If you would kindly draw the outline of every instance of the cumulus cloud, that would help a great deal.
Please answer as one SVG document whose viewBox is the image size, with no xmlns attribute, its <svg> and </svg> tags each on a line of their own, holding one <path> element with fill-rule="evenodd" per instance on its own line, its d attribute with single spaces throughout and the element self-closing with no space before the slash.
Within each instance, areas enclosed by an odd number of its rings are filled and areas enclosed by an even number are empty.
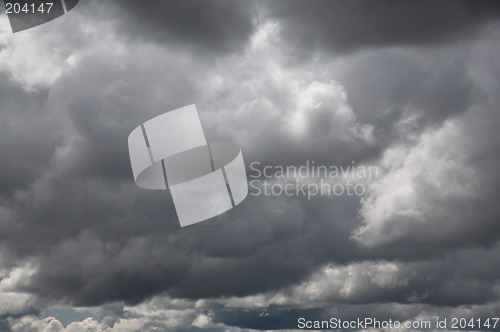
<svg viewBox="0 0 500 332">
<path fill-rule="evenodd" d="M 460 141 L 465 137 L 453 122 L 448 122 L 441 129 L 422 135 L 418 143 L 408 148 L 403 145 L 399 145 L 387 150 L 382 159 L 382 167 L 387 173 L 372 185 L 368 195 L 364 201 L 361 213 L 365 221 L 366 225 L 356 231 L 353 238 L 367 245 L 374 245 L 403 238 L 409 236 L 413 239 L 417 238 L 416 233 L 420 234 L 420 238 L 438 237 L 442 240 L 460 229 L 461 225 L 465 228 L 472 216 L 461 214 L 462 220 L 453 220 L 455 216 L 445 214 L 456 209 L 446 209 L 447 204 L 467 205 L 478 194 L 479 190 L 475 173 L 464 159 L 463 143 Z M 457 142 L 452 146 L 447 145 L 449 141 Z"/>
</svg>

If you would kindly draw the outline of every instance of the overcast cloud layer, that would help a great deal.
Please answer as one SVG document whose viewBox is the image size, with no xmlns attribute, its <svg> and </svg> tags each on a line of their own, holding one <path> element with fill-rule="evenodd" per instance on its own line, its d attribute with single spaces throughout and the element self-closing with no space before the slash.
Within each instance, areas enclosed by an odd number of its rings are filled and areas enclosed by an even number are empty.
<svg viewBox="0 0 500 332">
<path fill-rule="evenodd" d="M 373 317 L 400 320 L 440 317 L 496 318 L 500 309 L 500 204 L 500 148 L 497 130 L 500 124 L 500 3 L 496 1 L 362 1 L 278 0 L 262 1 L 190 0 L 112 1 L 82 0 L 74 10 L 52 22 L 18 34 L 0 33 L 0 331 L 237 331 L 294 329 L 300 316 L 313 319 Z M 381 175 L 366 182 L 368 190 L 364 197 L 248 197 L 239 207 L 199 225 L 180 229 L 169 191 L 146 191 L 135 186 L 129 162 L 127 136 L 135 127 L 160 113 L 196 103 L 209 141 L 229 140 L 241 145 L 247 166 L 255 161 L 268 165 L 299 165 L 310 159 L 324 165 L 376 165 Z"/>
</svg>

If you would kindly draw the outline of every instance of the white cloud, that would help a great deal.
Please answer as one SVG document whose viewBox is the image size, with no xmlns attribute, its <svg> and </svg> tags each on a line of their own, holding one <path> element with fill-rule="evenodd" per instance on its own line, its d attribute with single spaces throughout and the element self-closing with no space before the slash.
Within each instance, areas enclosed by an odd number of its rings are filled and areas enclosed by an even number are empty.
<svg viewBox="0 0 500 332">
<path fill-rule="evenodd" d="M 27 263 L 23 265 L 15 267 L 1 267 L 0 274 L 0 315 L 7 315 L 5 316 L 23 314 L 31 311 L 33 307 L 37 306 L 37 300 L 35 296 L 27 292 L 20 290 L 27 285 L 30 277 L 34 274 L 36 270 L 32 264 Z"/>
<path fill-rule="evenodd" d="M 466 154 L 462 145 L 465 134 L 460 125 L 455 121 L 448 121 L 440 128 L 424 133 L 414 145 L 400 144 L 386 150 L 380 163 L 380 167 L 382 175 L 372 183 L 368 190 L 367 196 L 362 201 L 361 215 L 365 224 L 354 232 L 353 238 L 361 244 L 369 246 L 378 245 L 399 239 L 415 231 L 415 227 L 420 228 L 430 227 L 434 229 L 440 225 L 450 222 L 442 210 L 448 201 L 459 201 L 474 197 L 477 190 L 477 184 L 475 170 L 467 163 Z"/>
<path fill-rule="evenodd" d="M 324 68 L 317 64 L 297 66 L 288 63 L 287 45 L 283 44 L 279 34 L 280 29 L 277 23 L 270 21 L 261 25 L 255 33 L 251 42 L 242 54 L 233 55 L 218 64 L 211 72 L 210 77 L 203 92 L 202 109 L 210 110 L 211 116 L 204 119 L 214 132 L 223 135 L 232 135 L 242 144 L 263 147 L 274 141 L 288 140 L 293 145 L 310 144 L 325 144 L 329 142 L 351 142 L 360 141 L 368 144 L 374 139 L 372 126 L 358 123 L 353 110 L 347 100 L 347 94 L 342 84 L 325 74 Z"/>
<path fill-rule="evenodd" d="M 73 51 L 72 46 L 67 43 L 62 33 L 55 29 L 40 30 L 42 28 L 35 28 L 35 29 L 14 34 L 12 33 L 0 33 L 0 71 L 7 73 L 11 80 L 17 83 L 27 90 L 32 90 L 47 87 L 51 85 L 56 81 L 63 71 L 71 67 L 74 58 L 72 56 Z"/>
</svg>

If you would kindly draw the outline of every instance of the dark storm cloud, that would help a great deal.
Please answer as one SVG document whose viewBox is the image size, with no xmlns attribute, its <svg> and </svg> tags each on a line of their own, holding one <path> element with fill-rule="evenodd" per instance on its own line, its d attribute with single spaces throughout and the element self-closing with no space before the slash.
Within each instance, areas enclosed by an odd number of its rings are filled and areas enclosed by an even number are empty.
<svg viewBox="0 0 500 332">
<path fill-rule="evenodd" d="M 0 196 L 9 195 L 15 190 L 25 187 L 44 171 L 54 151 L 54 145 L 57 141 L 53 135 L 47 133 L 48 129 L 52 127 L 48 121 L 44 121 L 44 115 L 40 110 L 47 95 L 47 91 L 37 92 L 30 92 L 20 91 L 12 86 L 6 75 L 0 74 L 0 159 L 2 163 L 0 170 Z M 25 128 L 21 131 L 17 129 L 20 125 Z"/>
<path fill-rule="evenodd" d="M 385 134 L 392 133 L 390 140 L 394 140 L 394 131 L 397 123 L 403 119 L 406 108 L 411 108 L 418 113 L 419 120 L 412 129 L 418 132 L 440 124 L 447 119 L 452 118 L 466 111 L 473 101 L 474 93 L 477 88 L 467 71 L 467 66 L 464 60 L 464 51 L 462 47 L 450 48 L 445 52 L 429 51 L 428 56 L 416 55 L 410 56 L 406 53 L 395 50 L 391 50 L 358 54 L 345 72 L 341 73 L 338 78 L 345 86 L 350 102 L 360 121 L 370 123 L 374 125 L 378 133 Z M 450 52 L 454 53 L 451 57 Z"/>
<path fill-rule="evenodd" d="M 400 1 L 390 0 L 376 1 L 356 0 L 352 1 L 334 0 L 315 0 L 309 1 L 295 0 L 286 2 L 270 2 L 270 16 L 281 20 L 284 25 L 284 35 L 295 47 L 297 54 L 306 55 L 318 49 L 336 53 L 342 53 L 362 48 L 371 47 L 401 45 L 413 46 L 424 45 L 435 45 L 463 39 L 476 33 L 482 24 L 498 18 L 500 11 L 500 4 L 493 0 L 467 1 L 469 0 L 419 1 L 404 0 Z"/>
<path fill-rule="evenodd" d="M 354 266 L 353 280 L 337 278 L 317 281 L 326 295 L 317 301 L 326 305 L 341 303 L 364 304 L 363 310 L 374 310 L 373 302 L 409 304 L 413 301 L 440 306 L 455 306 L 499 300 L 494 288 L 500 274 L 496 266 L 498 231 L 498 175 L 497 115 L 498 63 L 491 58 L 492 48 L 470 57 L 460 46 L 447 48 L 439 55 L 430 46 L 470 34 L 496 14 L 497 4 L 482 2 L 442 2 L 438 3 L 402 2 L 260 2 L 279 23 L 280 32 L 257 52 L 238 55 L 248 44 L 253 31 L 254 3 L 217 1 L 152 1 L 149 7 L 138 1 L 122 1 L 100 8 L 97 2 L 75 8 L 75 22 L 55 21 L 70 32 L 59 36 L 61 45 L 82 34 L 71 62 L 76 64 L 63 72 L 45 92 L 27 92 L 13 80 L 1 84 L 3 121 L 0 127 L 2 166 L 0 173 L 1 188 L 8 188 L 1 201 L 0 240 L 13 258 L 36 262 L 37 270 L 23 289 L 45 298 L 81 305 L 96 305 L 119 300 L 133 305 L 159 294 L 194 300 L 281 292 L 289 298 L 304 299 L 304 306 L 317 307 L 316 301 L 307 302 L 299 290 L 328 263 L 347 270 Z M 417 177 L 418 201 L 428 223 L 405 223 L 402 217 L 384 220 L 381 235 L 396 234 L 368 249 L 350 237 L 363 223 L 359 214 L 362 202 L 351 197 L 319 198 L 249 197 L 241 206 L 221 216 L 195 226 L 180 229 L 169 192 L 145 191 L 135 186 L 128 161 L 127 134 L 140 123 L 166 111 L 201 101 L 200 114 L 210 136 L 241 140 L 247 163 L 256 160 L 272 163 L 296 163 L 308 159 L 337 163 L 372 159 L 374 163 L 390 147 L 404 143 L 407 154 L 412 147 L 459 146 L 458 152 L 471 158 L 445 160 L 472 169 L 482 190 L 471 192 L 470 199 L 445 195 L 452 178 L 442 186 L 426 186 L 430 172 Z M 317 49 L 340 52 L 367 47 L 406 44 L 429 46 L 429 55 L 415 54 L 413 50 L 359 54 L 359 58 L 346 60 L 345 71 L 337 75 L 321 62 L 282 64 L 283 58 L 271 48 L 275 44 L 286 49 L 290 42 L 302 53 Z M 231 325 L 258 328 L 294 327 L 281 322 L 301 314 L 317 317 L 331 315 L 324 308 L 307 311 L 286 308 L 274 314 L 255 320 L 259 310 L 220 311 L 215 320 Z M 398 286 L 379 286 L 355 264 L 376 264 L 383 261 L 396 263 Z M 420 135 L 439 129 L 449 120 L 457 120 L 464 125 L 463 140 L 423 142 Z M 364 124 L 374 127 L 375 137 L 366 140 L 351 135 Z M 302 115 L 306 124 L 302 136 L 290 129 L 294 114 Z M 111 19 L 118 30 L 81 33 L 88 24 L 102 28 Z M 346 296 L 336 289 L 326 294 L 331 284 L 339 280 L 354 287 Z M 204 54 L 226 55 L 221 66 L 206 65 Z M 378 317 L 396 318 L 398 311 L 386 304 L 386 310 L 374 311 Z M 346 306 L 346 316 L 363 317 L 362 309 Z M 41 126 L 47 113 L 58 119 L 57 126 Z M 475 58 L 491 66 L 473 75 Z M 401 130 L 400 122 L 416 115 L 409 131 Z M 429 164 L 443 159 L 443 149 L 430 156 Z M 29 40 L 30 47 L 48 36 Z M 100 15 L 82 18 L 89 10 Z"/>
<path fill-rule="evenodd" d="M 206 54 L 222 54 L 232 51 L 236 51 L 246 43 L 254 28 L 254 5 L 251 1 L 209 0 L 204 1 L 188 0 L 178 0 L 168 1 L 156 0 L 145 2 L 130 0 L 122 1 L 118 0 L 106 5 L 113 14 L 121 16 L 118 25 L 124 32 L 141 39 L 153 40 L 157 42 L 165 42 L 175 45 L 187 46 L 202 57 Z"/>
<path fill-rule="evenodd" d="M 306 280 L 317 268 L 330 262 L 349 264 L 354 261 L 385 258 L 409 262 L 398 275 L 398 280 L 410 279 L 405 286 L 392 289 L 377 287 L 368 280 L 359 283 L 356 293 L 346 298 L 336 294 L 326 299 L 330 302 L 353 303 L 388 302 L 411 303 L 413 298 L 420 298 L 420 302 L 443 305 L 472 304 L 497 299 L 497 295 L 491 291 L 498 276 L 498 270 L 493 269 L 496 251 L 487 254 L 483 251 L 469 252 L 446 258 L 447 251 L 440 248 L 428 248 L 422 251 L 421 245 L 396 245 L 366 251 L 347 240 L 355 224 L 354 216 L 349 217 L 343 207 L 329 208 L 329 202 L 317 203 L 304 203 L 302 209 L 312 211 L 300 216 L 300 208 L 274 201 L 272 205 L 274 209 L 286 209 L 288 214 L 280 216 L 263 207 L 262 201 L 249 199 L 241 209 L 199 227 L 180 230 L 176 227 L 175 216 L 165 209 L 162 214 L 158 207 L 164 199 L 151 202 L 154 194 L 139 201 L 118 203 L 119 199 L 114 198 L 115 208 L 109 206 L 110 201 L 102 201 L 100 195 L 80 208 L 96 210 L 95 217 L 85 212 L 85 218 L 95 218 L 95 222 L 86 222 L 85 229 L 96 229 L 72 236 L 70 231 L 78 232 L 76 225 L 82 225 L 85 221 L 66 219 L 65 232 L 54 235 L 37 228 L 35 233 L 52 238 L 69 238 L 56 245 L 40 242 L 37 251 L 46 253 L 37 259 L 41 269 L 33 279 L 29 289 L 40 295 L 57 298 L 64 297 L 79 305 L 97 305 L 111 301 L 125 301 L 130 304 L 135 304 L 164 291 L 172 296 L 193 299 L 227 296 L 244 296 L 287 288 Z M 137 214 L 129 209 L 119 216 L 113 210 L 121 205 L 133 205 L 138 210 Z M 68 209 L 73 209 L 73 205 L 65 199 Z M 21 234 L 17 234 L 18 239 L 28 239 Z M 455 271 L 452 277 L 447 273 L 451 270 Z M 253 213 L 253 218 L 243 217 Z M 456 267 L 456 262 L 466 262 Z M 166 217 L 171 220 L 165 225 Z M 415 260 L 423 263 L 410 263 Z M 322 213 L 311 213 L 318 210 Z"/>
<path fill-rule="evenodd" d="M 75 138 L 54 159 L 54 169 L 29 190 L 14 198 L 9 205 L 16 217 L 1 231 L 10 250 L 22 257 L 36 257 L 39 267 L 29 289 L 42 296 L 66 299 L 80 305 L 96 305 L 110 301 L 139 302 L 164 291 L 174 296 L 192 298 L 250 295 L 290 286 L 303 280 L 325 263 L 334 262 L 343 264 L 372 257 L 406 260 L 440 255 L 441 248 L 424 251 L 419 247 L 396 251 L 392 249 L 364 250 L 348 239 L 359 222 L 357 216 L 358 202 L 348 199 L 306 201 L 299 199 L 250 198 L 238 209 L 198 227 L 179 229 L 168 193 L 144 191 L 134 186 L 129 170 L 125 137 L 137 124 L 184 101 L 188 95 L 198 96 L 197 86 L 182 80 L 175 63 L 163 62 L 160 71 L 129 61 L 136 55 L 132 53 L 120 61 L 127 61 L 128 66 L 108 66 L 106 54 L 97 54 L 80 62 L 78 80 L 73 73 L 60 79 L 53 88 L 50 97 L 68 118 L 65 126 Z M 325 146 L 330 142 L 319 139 L 312 134 L 299 143 L 304 147 L 291 158 L 308 158 L 301 153 L 318 142 Z M 285 147 L 271 134 L 266 153 Z M 384 300 L 405 300 L 397 292 Z M 366 301 L 366 296 L 351 301 Z"/>
<path fill-rule="evenodd" d="M 250 200 L 242 209 L 208 222 L 196 228 L 179 229 L 171 212 L 166 211 L 160 216 L 155 203 L 147 202 L 154 196 L 148 195 L 139 202 L 122 203 L 139 209 L 137 214 L 128 209 L 115 216 L 108 200 L 96 205 L 103 198 L 97 195 L 95 201 L 87 199 L 83 210 L 93 209 L 96 213 L 94 217 L 86 213 L 84 218 L 95 219 L 94 227 L 87 222 L 85 228 L 93 230 L 72 238 L 70 230 L 84 224 L 85 220 L 66 219 L 67 227 L 60 223 L 65 230 L 56 234 L 42 233 L 43 229 L 38 229 L 36 233 L 53 238 L 71 238 L 54 246 L 38 245 L 38 251 L 49 249 L 45 257 L 39 257 L 40 273 L 33 279 L 32 290 L 49 297 L 67 297 L 81 305 L 97 305 L 104 302 L 124 300 L 129 303 L 137 303 L 163 291 L 176 296 L 197 299 L 201 297 L 243 296 L 286 286 L 305 278 L 310 273 L 323 261 L 309 254 L 316 249 L 310 241 L 332 243 L 330 247 L 322 250 L 338 255 L 339 259 L 348 260 L 345 255 L 352 255 L 339 246 L 348 238 L 348 233 L 335 232 L 335 227 L 325 225 L 326 220 L 315 222 L 321 223 L 324 230 L 332 227 L 331 234 L 339 234 L 319 241 L 310 231 L 303 233 L 307 226 L 303 216 L 292 218 L 293 212 L 299 213 L 299 207 L 278 201 L 273 204 L 289 211 L 284 215 L 269 213 L 255 214 L 256 209 L 263 209 L 259 200 Z M 65 199 L 66 208 L 72 209 L 73 204 Z M 74 257 L 89 257 L 89 260 L 75 260 Z M 105 224 L 99 225 L 106 214 Z M 254 218 L 245 217 L 250 213 L 254 214 Z M 148 217 L 148 209 L 155 212 Z M 82 192 L 83 197 L 90 194 Z"/>
</svg>

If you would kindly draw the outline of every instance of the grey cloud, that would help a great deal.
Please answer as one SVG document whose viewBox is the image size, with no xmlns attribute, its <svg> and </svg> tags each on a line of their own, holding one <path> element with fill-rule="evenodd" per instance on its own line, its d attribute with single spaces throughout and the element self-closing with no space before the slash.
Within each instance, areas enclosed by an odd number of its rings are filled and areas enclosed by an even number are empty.
<svg viewBox="0 0 500 332">
<path fill-rule="evenodd" d="M 460 47 L 450 47 L 445 51 L 431 51 L 411 53 L 403 50 L 391 50 L 369 51 L 359 54 L 352 60 L 347 62 L 347 66 L 339 70 L 339 79 L 346 87 L 350 102 L 361 121 L 365 121 L 374 124 L 377 132 L 381 133 L 388 130 L 394 130 L 397 123 L 402 120 L 408 107 L 419 113 L 420 121 L 417 128 L 419 132 L 427 128 L 441 124 L 444 120 L 454 117 L 466 111 L 472 103 L 477 87 L 467 71 L 467 51 Z M 450 48 L 456 51 L 455 56 L 449 56 Z"/>
<path fill-rule="evenodd" d="M 0 172 L 0 192 L 8 196 L 14 191 L 25 187 L 45 170 L 54 150 L 53 145 L 57 141 L 55 136 L 47 133 L 52 127 L 49 122 L 44 120 L 43 109 L 43 101 L 46 97 L 47 92 L 26 92 L 17 90 L 11 86 L 9 80 L 5 75 L 0 75 L 0 99 L 2 103 L 0 107 L 0 117 L 3 121 L 0 125 L 0 158 L 3 162 Z M 18 131 L 19 126 L 23 126 L 25 130 Z"/>
<path fill-rule="evenodd" d="M 216 322 L 248 328 L 292 328 L 298 314 L 324 318 L 338 310 L 347 317 L 361 316 L 369 310 L 379 317 L 413 317 L 426 310 L 445 312 L 464 305 L 486 306 L 499 300 L 494 288 L 499 276 L 495 265 L 498 211 L 495 200 L 498 196 L 497 93 L 498 63 L 491 59 L 495 32 L 485 33 L 476 43 L 463 38 L 463 43 L 479 50 L 472 54 L 459 44 L 436 43 L 455 40 L 462 33 L 479 29 L 482 23 L 495 16 L 496 6 L 490 3 L 492 15 L 483 8 L 485 1 L 477 5 L 461 2 L 435 4 L 427 27 L 405 24 L 411 12 L 416 22 L 427 16 L 429 5 L 383 2 L 372 10 L 359 11 L 360 2 L 258 3 L 273 8 L 270 13 L 282 30 L 263 29 L 259 38 L 252 39 L 254 4 L 209 1 L 193 9 L 194 2 L 153 2 L 150 8 L 136 2 L 111 3 L 100 8 L 97 2 L 82 3 L 72 11 L 74 21 L 55 20 L 51 31 L 66 31 L 30 39 L 27 44 L 45 49 L 45 44 L 71 44 L 70 63 L 54 81 L 30 92 L 14 80 L 1 83 L 2 115 L 13 120 L 1 132 L 0 155 L 13 157 L 2 161 L 0 180 L 2 190 L 0 238 L 12 260 L 36 262 L 37 270 L 23 289 L 42 298 L 86 306 L 119 301 L 134 305 L 161 294 L 194 301 L 212 299 Z M 169 192 L 145 191 L 135 186 L 128 162 L 126 138 L 132 129 L 155 115 L 196 102 L 209 139 L 232 139 L 242 145 L 246 163 L 256 160 L 269 164 L 298 163 L 308 158 L 327 163 L 348 163 L 354 160 L 378 162 L 389 149 L 402 145 L 403 155 L 419 144 L 421 137 L 442 128 L 448 121 L 455 121 L 464 128 L 461 140 L 443 140 L 441 151 L 453 150 L 466 155 L 458 166 L 473 170 L 480 189 L 466 197 L 442 196 L 440 190 L 425 186 L 427 177 L 414 178 L 419 193 L 416 206 L 425 209 L 426 222 L 420 225 L 399 217 L 383 225 L 382 235 L 401 232 L 369 249 L 350 238 L 354 231 L 365 224 L 358 212 L 364 203 L 350 197 L 307 199 L 295 198 L 249 197 L 239 208 L 198 226 L 179 229 Z M 281 293 L 293 298 L 293 287 L 302 285 L 329 263 L 344 268 L 358 262 L 377 262 L 384 260 L 402 267 L 397 277 L 409 284 L 391 288 L 377 287 L 357 269 L 358 292 L 345 297 L 333 293 L 319 302 L 285 303 L 278 309 L 264 303 L 264 308 L 219 310 L 226 298 Z M 318 62 L 304 58 L 290 62 L 289 45 L 307 50 L 303 41 L 310 33 L 316 35 Z M 389 46 L 402 44 L 425 45 L 427 53 L 410 48 L 366 50 L 373 46 Z M 330 54 L 332 47 L 345 51 L 364 48 L 352 58 L 340 59 Z M 373 126 L 373 137 L 359 137 L 352 132 Z M 409 130 L 402 130 L 400 122 L 417 115 Z M 429 164 L 442 160 L 446 153 L 434 153 Z M 96 25 L 98 32 L 81 33 L 86 25 Z M 220 55 L 221 62 L 206 61 L 205 55 Z M 455 183 L 443 172 L 445 190 Z M 116 25 L 101 33 L 109 20 Z M 409 306 L 409 314 L 401 313 L 403 304 Z M 189 11 L 193 20 L 187 20 L 183 12 Z M 271 316 L 257 317 L 266 309 Z M 455 13 L 447 20 L 441 20 L 451 11 Z M 301 119 L 294 128 L 294 115 Z"/>
<path fill-rule="evenodd" d="M 335 0 L 337 1 L 319 0 L 307 1 L 298 0 L 287 2 L 270 2 L 269 16 L 283 21 L 285 38 L 295 46 L 296 53 L 301 56 L 309 56 L 311 50 L 322 50 L 339 54 L 364 48 L 400 45 L 415 46 L 433 46 L 454 41 L 461 41 L 468 37 L 475 36 L 483 24 L 497 19 L 500 12 L 500 8 L 497 2 L 489 0 L 477 1 L 455 1 L 451 0 L 435 2 L 427 1 L 414 2 L 410 0 L 400 1 L 387 0 L 374 2 L 360 0 L 350 1 Z"/>
<path fill-rule="evenodd" d="M 408 260 L 441 255 L 441 248 L 430 248 L 427 252 L 417 247 L 413 249 L 401 246 L 405 251 L 393 252 L 394 247 L 375 250 L 362 250 L 348 238 L 360 221 L 357 217 L 358 201 L 347 198 L 333 201 L 327 199 L 308 202 L 301 199 L 249 199 L 239 209 L 208 223 L 209 226 L 182 230 L 173 227 L 177 222 L 168 193 L 145 192 L 135 187 L 131 178 L 126 147 L 126 135 L 138 124 L 158 113 L 173 108 L 191 95 L 201 99 L 198 86 L 189 82 L 183 83 L 184 91 L 179 88 L 180 78 L 166 71 L 179 65 L 174 59 L 160 60 L 164 71 L 148 70 L 140 63 L 134 64 L 135 53 L 116 59 L 128 63 L 126 67 L 107 66 L 106 54 L 98 54 L 82 59 L 77 68 L 80 82 L 93 82 L 80 87 L 74 79 L 75 73 L 59 78 L 50 95 L 52 103 L 61 114 L 67 114 L 66 122 L 62 123 L 69 132 L 67 142 L 61 143 L 62 153 L 54 155 L 54 168 L 18 198 L 13 198 L 9 205 L 16 217 L 4 228 L 5 241 L 9 236 L 18 240 L 8 243 L 10 249 L 21 257 L 35 256 L 41 268 L 33 278 L 30 290 L 43 296 L 57 298 L 64 297 L 77 304 L 86 305 L 121 300 L 131 303 L 138 303 L 160 292 L 167 292 L 176 296 L 190 298 L 250 295 L 298 283 L 327 262 L 347 263 L 353 260 L 367 258 L 396 258 Z M 307 135 L 296 144 L 280 140 L 275 132 L 262 130 L 261 126 L 272 129 L 276 123 L 261 121 L 252 137 L 263 136 L 269 143 L 249 141 L 250 158 L 272 155 L 275 150 L 293 151 L 292 159 L 304 159 L 311 155 L 321 157 L 321 148 L 315 153 L 307 150 L 317 142 L 325 147 L 336 142 L 338 137 L 324 139 Z M 226 127 L 228 123 L 243 129 L 245 122 L 232 121 L 225 116 L 236 109 L 238 99 L 226 106 L 219 118 Z M 205 108 L 206 112 L 217 114 L 217 104 L 212 108 Z M 181 64 L 185 70 L 201 65 Z M 240 103 L 254 97 L 241 95 Z M 232 85 L 235 90 L 228 93 L 238 94 L 238 85 Z M 285 106 L 276 102 L 280 110 L 287 111 Z M 132 84 L 139 78 L 143 84 Z M 286 129 L 286 122 L 279 123 Z M 204 118 L 211 123 L 208 114 Z M 330 147 L 329 151 L 339 151 Z"/>
<path fill-rule="evenodd" d="M 202 57 L 206 55 L 221 54 L 236 51 L 245 45 L 254 28 L 254 4 L 249 1 L 210 0 L 201 2 L 191 0 L 185 1 L 166 1 L 154 0 L 147 3 L 130 0 L 131 1 L 115 1 L 110 4 L 106 4 L 109 12 L 120 15 L 121 19 L 118 23 L 119 28 L 132 37 L 186 47 Z"/>
</svg>

